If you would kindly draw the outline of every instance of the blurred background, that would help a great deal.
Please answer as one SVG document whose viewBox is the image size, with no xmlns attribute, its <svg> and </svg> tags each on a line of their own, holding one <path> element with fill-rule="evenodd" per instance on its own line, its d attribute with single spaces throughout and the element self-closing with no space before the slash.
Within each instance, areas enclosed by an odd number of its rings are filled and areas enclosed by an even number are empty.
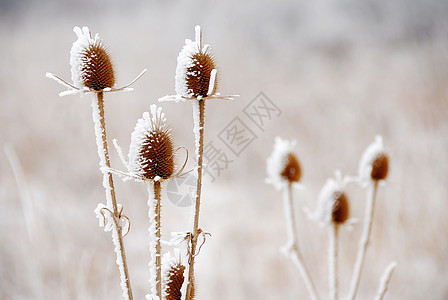
<svg viewBox="0 0 448 300">
<path fill-rule="evenodd" d="M 0 0 L 0 299 L 121 299 L 119 278 L 110 236 L 99 227 L 93 211 L 104 199 L 91 115 L 91 95 L 58 97 L 63 87 L 44 77 L 48 71 L 70 81 L 69 51 L 76 38 L 72 27 L 87 25 L 94 33 L 98 32 L 110 50 L 117 73 L 118 86 L 128 83 L 144 68 L 150 69 L 134 86 L 134 92 L 106 94 L 108 139 L 117 138 L 126 153 L 131 133 L 138 119 L 159 97 L 174 93 L 176 58 L 186 38 L 194 39 L 194 25 L 202 25 L 204 42 L 212 45 L 219 68 L 220 93 L 241 95 L 236 101 L 208 101 L 206 111 L 206 138 L 232 161 L 213 178 L 206 175 L 200 224 L 210 234 L 196 262 L 198 299 L 309 299 L 299 272 L 278 250 L 287 241 L 281 193 L 265 183 L 266 158 L 270 155 L 275 136 L 297 140 L 296 152 L 302 166 L 304 189 L 294 192 L 300 244 L 303 254 L 322 298 L 327 298 L 327 230 L 306 218 L 302 208 L 315 209 L 317 196 L 326 179 L 338 169 L 345 175 L 357 175 L 359 157 L 377 134 L 382 135 L 390 156 L 390 175 L 378 195 L 371 242 L 360 286 L 359 299 L 372 299 L 378 287 L 381 274 L 390 261 L 399 262 L 385 299 L 448 299 L 448 197 L 448 2 L 439 0 L 413 1 L 402 0 L 264 1 L 108 1 Z M 135 299 L 142 299 L 149 290 L 147 194 L 145 185 L 116 179 L 117 196 L 133 226 L 125 241 Z M 161 103 L 174 132 L 175 144 L 185 146 L 194 154 L 192 111 L 190 103 Z M 355 224 L 352 229 L 341 229 L 339 282 L 342 297 L 347 294 L 362 224 Z M 163 234 L 168 240 L 170 231 L 190 231 L 191 213 L 189 208 L 175 205 L 165 197 L 163 209 Z M 237 155 L 225 144 L 222 133 L 236 117 L 252 132 L 250 144 Z M 261 91 L 278 109 L 259 127 L 245 112 L 253 108 Z M 352 218 L 363 217 L 366 191 L 356 186 L 348 186 Z M 111 149 L 113 168 L 124 170 L 115 150 Z"/>
</svg>

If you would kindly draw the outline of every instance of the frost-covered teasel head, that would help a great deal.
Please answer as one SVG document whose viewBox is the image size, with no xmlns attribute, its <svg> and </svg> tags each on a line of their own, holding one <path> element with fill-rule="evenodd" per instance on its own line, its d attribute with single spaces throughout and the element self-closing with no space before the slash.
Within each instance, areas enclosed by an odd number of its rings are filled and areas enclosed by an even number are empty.
<svg viewBox="0 0 448 300">
<path fill-rule="evenodd" d="M 217 71 L 213 54 L 209 45 L 202 46 L 202 39 L 200 27 L 196 25 L 196 40 L 194 41 L 187 39 L 183 48 L 179 54 L 175 80 L 175 90 L 178 95 L 181 95 L 186 98 L 196 98 L 200 97 L 205 98 L 211 95 L 216 91 L 217 85 Z"/>
<path fill-rule="evenodd" d="M 179 54 L 177 59 L 177 63 L 175 79 L 175 87 L 176 95 L 172 96 L 165 96 L 158 101 L 178 101 L 206 99 L 218 99 L 233 100 L 234 96 L 222 96 L 217 92 L 218 82 L 218 72 L 213 52 L 208 44 L 203 45 L 202 40 L 202 33 L 201 28 L 198 24 L 195 28 L 195 41 L 188 39 L 185 40 L 185 44 Z"/>
<path fill-rule="evenodd" d="M 185 266 L 181 264 L 180 253 L 175 248 L 175 256 L 172 256 L 169 252 L 163 255 L 162 262 L 162 273 L 163 295 L 163 299 L 170 300 L 174 300 L 181 299 L 181 292 L 182 286 L 184 282 L 184 276 Z"/>
<path fill-rule="evenodd" d="M 267 176 L 268 174 L 267 182 L 272 184 L 278 189 L 290 183 L 299 182 L 301 178 L 301 168 L 296 156 L 293 151 L 296 143 L 295 141 L 284 140 L 280 137 L 276 137 L 273 151 L 271 155 L 267 160 Z"/>
<path fill-rule="evenodd" d="M 366 148 L 361 158 L 359 166 L 359 175 L 361 180 L 365 182 L 370 181 L 377 181 L 386 179 L 388 174 L 389 166 L 389 159 L 387 154 L 384 148 L 382 136 L 376 136 L 374 142 Z"/>
<path fill-rule="evenodd" d="M 98 34 L 93 35 L 87 27 L 79 27 L 75 26 L 73 30 L 77 36 L 77 40 L 73 44 L 70 53 L 70 59 L 72 83 L 71 84 L 51 73 L 46 73 L 47 77 L 53 79 L 69 89 L 67 91 L 60 93 L 60 97 L 77 93 L 102 92 L 127 91 L 132 90 L 130 86 L 142 76 L 146 72 L 146 68 L 132 81 L 128 84 L 119 88 L 114 88 L 115 84 L 115 73 L 108 49 L 104 45 Z"/>
<path fill-rule="evenodd" d="M 97 91 L 113 87 L 115 83 L 115 75 L 109 52 L 100 38 L 98 33 L 93 36 L 89 29 L 86 27 L 81 28 L 77 27 L 74 27 L 74 31 L 78 39 L 74 42 L 70 52 L 70 60 L 72 81 L 74 86 L 81 89 L 85 87 L 88 89 Z"/>
<path fill-rule="evenodd" d="M 319 195 L 318 202 L 318 207 L 315 214 L 314 218 L 318 221 L 323 225 L 339 225 L 343 224 L 348 220 L 350 211 L 348 199 L 344 190 L 344 184 L 340 178 L 332 179 L 334 178 L 329 178 L 326 182 L 321 191 Z"/>
<path fill-rule="evenodd" d="M 171 129 L 167 125 L 165 115 L 162 111 L 162 108 L 152 104 L 150 108 L 150 113 L 145 112 L 140 120 L 139 119 L 131 136 L 131 142 L 128 157 L 129 160 L 128 165 L 129 172 L 142 180 L 166 180 L 173 176 L 175 167 L 174 160 L 174 151 L 171 133 Z"/>
</svg>

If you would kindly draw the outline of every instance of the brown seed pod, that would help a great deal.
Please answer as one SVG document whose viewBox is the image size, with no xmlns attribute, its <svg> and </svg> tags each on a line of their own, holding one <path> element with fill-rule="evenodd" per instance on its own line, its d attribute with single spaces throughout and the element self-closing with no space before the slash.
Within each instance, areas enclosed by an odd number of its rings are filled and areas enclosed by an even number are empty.
<svg viewBox="0 0 448 300">
<path fill-rule="evenodd" d="M 335 199 L 333 204 L 332 211 L 332 222 L 335 224 L 339 225 L 345 223 L 345 222 L 349 217 L 349 205 L 348 200 L 344 192 L 339 191 L 335 191 L 333 195 L 334 199 Z"/>
<path fill-rule="evenodd" d="M 206 51 L 204 52 L 200 51 L 195 53 L 191 56 L 192 65 L 187 68 L 185 80 L 187 89 L 191 92 L 194 98 L 203 97 L 207 97 L 211 78 L 211 73 L 213 69 L 216 69 L 215 64 L 215 60 L 213 56 L 210 52 Z M 214 89 L 216 90 L 216 78 L 215 81 L 215 85 Z"/>
<path fill-rule="evenodd" d="M 155 130 L 148 133 L 142 145 L 139 155 L 141 160 L 140 164 L 142 167 L 142 171 L 141 175 L 146 179 L 154 180 L 158 176 L 163 179 L 168 179 L 173 175 L 175 166 L 174 163 L 174 152 L 172 140 L 169 130 Z"/>
<path fill-rule="evenodd" d="M 92 44 L 82 52 L 80 53 L 81 69 L 81 78 L 83 85 L 90 89 L 98 91 L 102 90 L 106 88 L 112 88 L 115 83 L 115 76 L 113 67 L 108 50 L 99 42 L 98 43 Z"/>
<path fill-rule="evenodd" d="M 184 266 L 179 263 L 172 266 L 171 267 L 166 275 L 166 278 L 168 278 L 165 290 L 166 294 L 166 300 L 181 300 L 181 290 L 184 280 L 184 275 L 185 266 Z"/>
<path fill-rule="evenodd" d="M 162 108 L 155 105 L 151 105 L 150 112 L 145 112 L 140 120 L 139 119 L 131 136 L 131 141 L 129 153 L 129 161 L 128 168 L 131 174 L 135 175 L 142 180 L 154 180 L 167 179 L 171 178 L 174 174 L 175 165 L 174 160 L 175 152 L 173 148 L 173 143 L 171 134 L 171 130 L 166 123 L 165 115 L 162 111 Z"/>
<path fill-rule="evenodd" d="M 293 153 L 288 153 L 286 159 L 286 163 L 284 168 L 282 172 L 281 171 L 281 176 L 287 180 L 291 183 L 300 181 L 301 175 L 301 168 L 299 163 L 296 157 Z"/>
<path fill-rule="evenodd" d="M 372 163 L 372 170 L 370 175 L 372 179 L 376 181 L 380 180 L 384 180 L 387 177 L 388 173 L 389 164 L 389 160 L 387 155 L 383 153 L 379 153 L 374 159 Z"/>
</svg>

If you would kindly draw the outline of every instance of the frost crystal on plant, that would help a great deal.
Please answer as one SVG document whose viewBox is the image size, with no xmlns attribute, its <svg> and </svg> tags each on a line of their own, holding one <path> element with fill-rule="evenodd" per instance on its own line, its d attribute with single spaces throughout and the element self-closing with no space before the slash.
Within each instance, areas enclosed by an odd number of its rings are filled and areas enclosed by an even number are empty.
<svg viewBox="0 0 448 300">
<path fill-rule="evenodd" d="M 131 136 L 131 142 L 128 156 L 129 160 L 128 168 L 129 172 L 142 180 L 152 180 L 157 181 L 170 178 L 174 172 L 174 152 L 171 137 L 171 129 L 167 127 L 165 115 L 162 111 L 162 108 L 155 105 L 151 105 L 150 109 L 151 115 L 146 111 L 141 119 L 139 119 Z"/>
<path fill-rule="evenodd" d="M 300 178 L 300 166 L 293 152 L 296 142 L 295 140 L 285 140 L 280 137 L 275 137 L 274 149 L 271 155 L 267 160 L 267 173 L 268 177 L 266 180 L 267 182 L 272 184 L 278 189 L 280 189 L 290 182 L 297 182 Z"/>
<path fill-rule="evenodd" d="M 367 182 L 371 180 L 382 180 L 386 178 L 388 171 L 388 157 L 384 148 L 383 144 L 383 140 L 381 136 L 376 136 L 374 142 L 366 148 L 361 158 L 359 166 L 359 176 L 362 181 Z"/>
</svg>

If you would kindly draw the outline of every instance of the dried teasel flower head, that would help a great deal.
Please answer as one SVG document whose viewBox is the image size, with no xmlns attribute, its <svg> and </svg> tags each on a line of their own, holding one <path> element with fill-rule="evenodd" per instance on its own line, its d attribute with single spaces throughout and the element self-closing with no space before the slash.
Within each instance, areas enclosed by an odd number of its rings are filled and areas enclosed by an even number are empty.
<svg viewBox="0 0 448 300">
<path fill-rule="evenodd" d="M 108 88 L 112 88 L 115 83 L 115 75 L 109 52 L 107 48 L 104 45 L 98 34 L 92 35 L 90 31 L 87 27 L 80 28 L 78 27 L 74 27 L 74 31 L 78 38 L 73 44 L 70 53 L 71 74 L 73 83 L 75 87 L 82 88 L 86 87 L 91 90 L 99 91 Z"/>
<path fill-rule="evenodd" d="M 366 182 L 370 181 L 374 181 L 385 180 L 388 174 L 389 168 L 389 159 L 383 145 L 383 140 L 381 136 L 376 136 L 374 142 L 366 148 L 361 158 L 359 166 L 359 175 L 362 181 Z"/>
<path fill-rule="evenodd" d="M 215 59 L 209 45 L 202 46 L 202 35 L 200 27 L 196 25 L 196 40 L 192 41 L 188 39 L 185 41 L 185 45 L 179 54 L 177 61 L 175 89 L 177 94 L 185 97 L 186 98 L 196 98 L 200 97 L 205 98 L 215 93 L 217 86 L 217 70 L 215 64 Z"/>
<path fill-rule="evenodd" d="M 115 82 L 115 73 L 108 49 L 104 45 L 98 34 L 93 35 L 87 27 L 79 27 L 75 26 L 73 30 L 77 36 L 77 40 L 73 44 L 70 53 L 71 76 L 73 83 L 71 84 L 51 73 L 46 73 L 47 77 L 53 79 L 70 90 L 60 93 L 61 97 L 67 95 L 80 93 L 101 92 L 127 91 L 132 90 L 130 86 L 142 76 L 146 72 L 145 68 L 131 83 L 119 88 L 114 88 Z"/>
<path fill-rule="evenodd" d="M 235 96 L 222 96 L 217 92 L 218 82 L 218 73 L 214 56 L 212 51 L 210 45 L 202 43 L 202 33 L 201 28 L 198 24 L 195 28 L 195 41 L 188 39 L 185 40 L 185 44 L 178 56 L 177 61 L 177 65 L 175 79 L 175 87 L 176 95 L 172 96 L 166 96 L 159 99 L 159 101 L 176 101 L 176 102 L 188 100 L 211 99 L 216 99 L 233 100 Z"/>
<path fill-rule="evenodd" d="M 171 130 L 167 125 L 165 115 L 162 111 L 162 108 L 152 104 L 150 108 L 150 113 L 145 112 L 140 120 L 139 119 L 131 136 L 131 143 L 128 157 L 129 161 L 128 166 L 129 172 L 134 175 L 143 180 L 152 180 L 156 181 L 170 179 L 174 174 L 175 165 L 174 162 L 174 153 Z"/>
<path fill-rule="evenodd" d="M 163 299 L 170 300 L 180 300 L 182 295 L 181 292 L 182 286 L 184 282 L 184 276 L 185 266 L 181 264 L 180 257 L 178 254 L 179 258 L 173 257 L 170 253 L 166 253 L 162 259 L 162 273 L 163 295 Z"/>
<path fill-rule="evenodd" d="M 348 199 L 344 191 L 344 182 L 343 184 L 339 177 L 335 179 L 329 178 L 323 187 L 319 195 L 318 202 L 318 208 L 315 217 L 321 224 L 326 225 L 331 224 L 336 225 L 340 225 L 345 223 L 349 218 L 349 213 L 350 211 Z"/>
<path fill-rule="evenodd" d="M 301 178 L 301 168 L 296 156 L 293 152 L 296 142 L 294 141 L 284 140 L 280 137 L 276 137 L 273 151 L 271 155 L 267 160 L 267 176 L 268 174 L 267 182 L 272 184 L 278 189 L 290 183 L 299 182 Z"/>
</svg>

